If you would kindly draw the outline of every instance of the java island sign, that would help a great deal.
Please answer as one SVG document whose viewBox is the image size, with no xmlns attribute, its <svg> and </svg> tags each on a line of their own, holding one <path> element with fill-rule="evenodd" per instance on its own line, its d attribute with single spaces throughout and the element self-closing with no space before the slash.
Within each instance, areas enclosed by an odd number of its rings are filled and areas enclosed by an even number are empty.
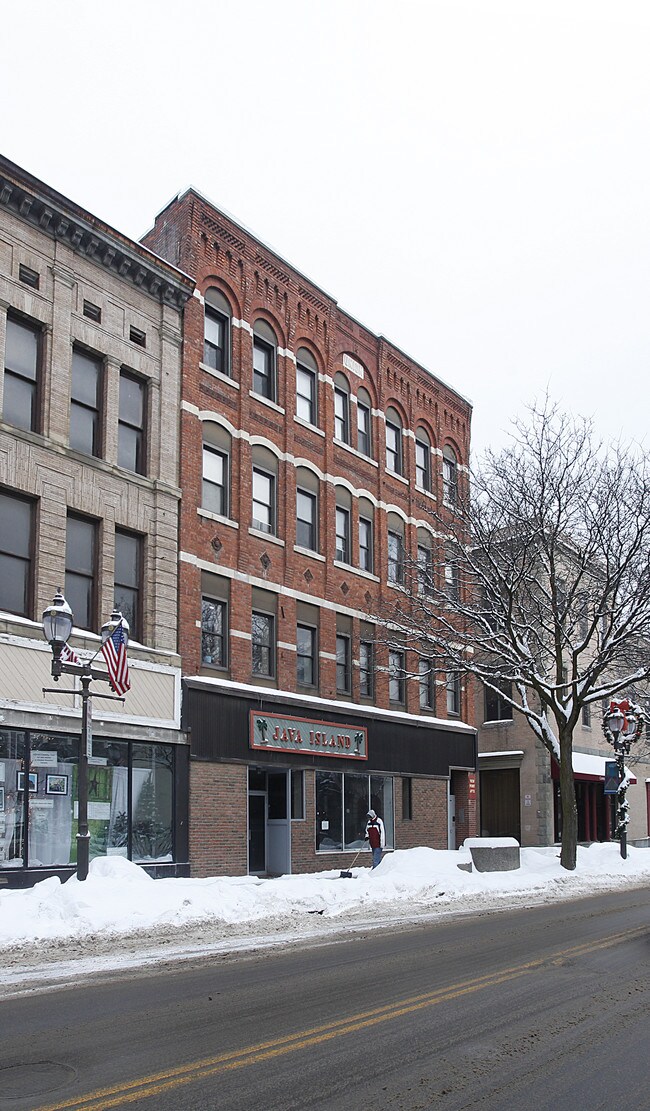
<svg viewBox="0 0 650 1111">
<path fill-rule="evenodd" d="M 367 728 L 298 718 L 294 719 L 272 714 L 261 714 L 250 710 L 250 745 L 251 749 L 294 752 L 306 752 L 327 756 L 341 757 L 364 760 L 368 759 Z"/>
</svg>

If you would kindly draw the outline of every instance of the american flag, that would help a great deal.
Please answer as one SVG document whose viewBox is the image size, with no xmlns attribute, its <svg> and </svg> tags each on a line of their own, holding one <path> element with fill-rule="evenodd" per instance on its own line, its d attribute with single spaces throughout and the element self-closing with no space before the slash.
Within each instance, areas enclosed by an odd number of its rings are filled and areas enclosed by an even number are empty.
<svg viewBox="0 0 650 1111">
<path fill-rule="evenodd" d="M 82 662 L 72 648 L 65 642 L 61 650 L 61 658 L 63 662 L 81 665 Z"/>
<path fill-rule="evenodd" d="M 119 623 L 111 635 L 103 642 L 101 650 L 105 660 L 113 689 L 120 696 L 130 689 L 130 685 L 126 645 L 123 627 Z"/>
</svg>

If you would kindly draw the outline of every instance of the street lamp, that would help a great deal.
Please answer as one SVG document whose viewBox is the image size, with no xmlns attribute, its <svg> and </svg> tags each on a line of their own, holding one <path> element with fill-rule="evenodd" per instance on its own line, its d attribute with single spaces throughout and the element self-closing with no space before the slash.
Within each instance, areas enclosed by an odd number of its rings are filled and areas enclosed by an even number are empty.
<svg viewBox="0 0 650 1111">
<path fill-rule="evenodd" d="M 618 703 L 612 701 L 603 716 L 603 729 L 607 740 L 613 747 L 618 768 L 617 821 L 616 833 L 620 841 L 620 852 L 623 859 L 627 859 L 627 827 L 629 820 L 629 805 L 626 798 L 628 782 L 625 760 L 629 755 L 631 746 L 640 736 L 644 726 L 644 713 L 637 704 L 625 699 Z"/>
<path fill-rule="evenodd" d="M 111 684 L 111 679 L 107 673 L 92 669 L 92 660 L 83 663 L 67 645 L 73 626 L 73 612 L 59 589 L 51 605 L 43 612 L 42 621 L 44 635 L 52 650 L 51 674 L 56 683 L 63 673 L 80 676 L 82 708 L 78 776 L 77 874 L 77 878 L 82 881 L 87 878 L 89 866 L 90 833 L 88 827 L 88 759 L 92 754 L 92 695 L 90 684 L 94 678 Z M 102 628 L 102 640 L 111 635 L 121 618 L 120 613 L 114 612 L 109 623 Z M 43 688 L 44 693 L 77 694 L 76 690 L 63 691 L 58 688 Z M 113 695 L 102 695 L 102 698 L 110 698 L 124 702 L 124 698 Z M 108 629 L 105 638 L 104 629 Z"/>
</svg>

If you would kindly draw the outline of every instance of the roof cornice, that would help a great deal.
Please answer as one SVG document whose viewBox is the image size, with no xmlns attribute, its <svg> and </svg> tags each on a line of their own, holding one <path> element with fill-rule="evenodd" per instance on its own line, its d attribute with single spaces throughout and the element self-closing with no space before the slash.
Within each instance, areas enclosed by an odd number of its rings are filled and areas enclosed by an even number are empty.
<svg viewBox="0 0 650 1111">
<path fill-rule="evenodd" d="M 0 155 L 0 207 L 54 239 L 63 242 L 74 251 L 156 299 L 180 310 L 191 296 L 195 285 L 194 280 L 146 248 L 114 229 L 4 158 Z"/>
</svg>

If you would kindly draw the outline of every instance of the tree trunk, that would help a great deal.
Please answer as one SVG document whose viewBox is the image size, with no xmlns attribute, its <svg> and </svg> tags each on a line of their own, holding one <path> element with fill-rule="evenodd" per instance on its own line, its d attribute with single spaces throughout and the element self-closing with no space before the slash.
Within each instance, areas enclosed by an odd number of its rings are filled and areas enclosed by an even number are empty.
<svg viewBox="0 0 650 1111">
<path fill-rule="evenodd" d="M 561 847 L 561 865 L 568 870 L 576 870 L 578 825 L 576 798 L 572 762 L 572 733 L 564 734 L 560 731 L 560 793 L 562 812 Z"/>
</svg>

